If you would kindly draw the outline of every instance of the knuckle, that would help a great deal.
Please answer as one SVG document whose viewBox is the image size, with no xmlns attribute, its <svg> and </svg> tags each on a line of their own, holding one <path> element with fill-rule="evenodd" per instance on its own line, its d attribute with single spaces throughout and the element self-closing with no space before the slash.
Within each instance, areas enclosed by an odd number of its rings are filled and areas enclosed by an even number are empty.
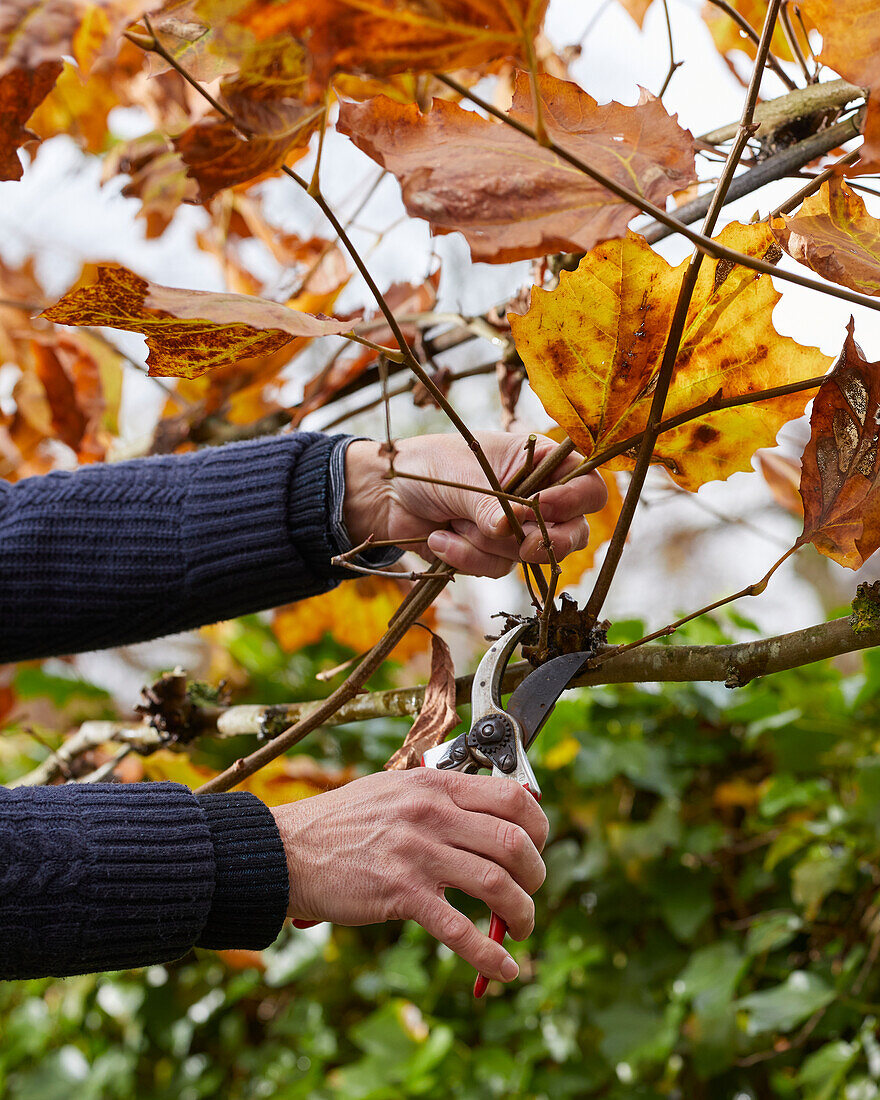
<svg viewBox="0 0 880 1100">
<path fill-rule="evenodd" d="M 509 877 L 504 870 L 496 864 L 490 863 L 484 868 L 481 878 L 481 886 L 487 897 L 496 897 L 502 893 Z"/>
<path fill-rule="evenodd" d="M 503 823 L 499 830 L 499 838 L 502 849 L 515 860 L 521 859 L 527 848 L 527 840 L 525 832 L 521 827 L 510 823 Z"/>
<path fill-rule="evenodd" d="M 434 815 L 434 803 L 430 798 L 414 793 L 403 800 L 400 809 L 400 817 L 405 821 L 414 825 L 423 825 L 431 820 Z"/>
<path fill-rule="evenodd" d="M 438 937 L 446 944 L 454 949 L 464 944 L 468 939 L 470 923 L 464 915 L 451 907 L 438 918 L 437 927 Z"/>
</svg>

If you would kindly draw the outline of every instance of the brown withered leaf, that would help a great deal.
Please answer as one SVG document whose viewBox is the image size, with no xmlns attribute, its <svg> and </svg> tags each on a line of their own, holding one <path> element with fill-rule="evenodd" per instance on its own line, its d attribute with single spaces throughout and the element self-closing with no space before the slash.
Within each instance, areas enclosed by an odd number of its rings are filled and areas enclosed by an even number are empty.
<svg viewBox="0 0 880 1100">
<path fill-rule="evenodd" d="M 798 518 L 803 518 L 803 503 L 798 490 L 802 468 L 799 463 L 781 453 L 776 449 L 759 452 L 758 457 L 759 468 L 776 502 L 784 509 Z"/>
<path fill-rule="evenodd" d="M 306 84 L 307 56 L 303 47 L 294 40 L 279 36 L 253 59 L 250 67 L 221 83 L 221 98 L 235 119 L 235 125 L 217 112 L 211 112 L 174 139 L 174 145 L 187 165 L 190 175 L 198 182 L 200 201 L 207 202 L 221 189 L 254 181 L 304 153 L 323 116 L 323 106 L 306 104 L 301 97 Z"/>
<path fill-rule="evenodd" d="M 857 164 L 846 168 L 846 176 L 877 172 L 880 167 L 880 22 L 876 5 L 868 0 L 800 0 L 799 7 L 804 15 L 816 26 L 822 37 L 822 49 L 819 60 L 855 85 L 871 90 L 863 132 L 864 138 Z"/>
<path fill-rule="evenodd" d="M 515 129 L 436 98 L 429 114 L 421 114 L 415 105 L 403 105 L 381 97 L 364 103 L 342 102 L 337 128 L 351 137 L 355 144 L 398 178 L 408 213 L 428 220 L 433 233 L 463 232 L 475 261 L 502 263 L 562 251 L 586 251 L 602 240 L 622 235 L 637 210 Z M 538 80 L 546 130 L 559 145 L 662 207 L 667 196 L 694 180 L 693 137 L 667 114 L 660 101 L 644 92 L 635 108 L 613 103 L 601 106 L 575 84 L 542 74 Z M 518 72 L 510 117 L 532 127 L 535 121 L 528 73 Z"/>
<path fill-rule="evenodd" d="M 772 227 L 778 241 L 791 256 L 828 280 L 872 296 L 880 296 L 880 221 L 869 214 L 861 197 L 836 176 L 822 185 L 819 193 L 808 198 L 795 215 L 775 218 Z"/>
<path fill-rule="evenodd" d="M 119 174 L 127 174 L 132 178 L 122 189 L 122 196 L 140 199 L 141 205 L 137 217 L 146 223 L 145 234 L 148 239 L 158 238 L 165 231 L 182 203 L 196 202 L 198 198 L 197 182 L 188 175 L 187 168 L 179 153 L 170 148 L 166 139 L 159 134 L 149 134 L 116 144 L 104 159 L 102 173 L 102 183 Z"/>
<path fill-rule="evenodd" d="M 145 334 L 150 352 L 147 360 L 152 375 L 192 378 L 218 366 L 233 363 L 242 358 L 274 352 L 296 338 L 340 334 L 350 329 L 349 322 L 302 313 L 264 299 L 226 293 L 215 293 L 171 288 L 148 282 L 126 268 L 116 265 L 99 265 L 92 284 L 74 289 L 41 315 L 56 323 L 78 326 L 105 326 Z"/>
<path fill-rule="evenodd" d="M 554 291 L 533 288 L 531 309 L 523 316 L 508 314 L 517 348 L 527 368 L 531 385 L 549 413 L 587 457 L 638 435 L 644 430 L 686 262 L 674 269 L 635 234 L 624 240 L 605 242 L 586 255 L 575 272 L 563 272 Z M 776 332 L 771 318 L 779 297 L 770 277 L 731 263 L 706 259 L 699 273 L 665 407 L 665 418 L 682 414 L 716 397 L 733 398 L 825 374 L 831 359 Z M 772 446 L 783 423 L 801 415 L 813 391 L 806 391 L 712 412 L 660 434 L 653 460 L 664 465 L 677 483 L 692 492 L 708 481 L 725 479 L 737 470 L 751 470 L 750 459 L 756 449 Z M 717 238 L 722 244 L 748 255 L 777 260 L 782 253 L 767 226 L 732 223 Z M 631 451 L 609 462 L 610 469 L 632 469 Z"/>
<path fill-rule="evenodd" d="M 429 72 L 481 66 L 508 56 L 525 57 L 525 43 L 535 39 L 543 20 L 549 0 L 432 0 L 377 0 L 366 5 L 362 0 L 284 0 L 270 5 L 261 0 L 253 0 L 236 18 L 261 38 L 283 33 L 307 41 L 314 65 L 316 81 L 323 84 L 337 71 L 356 72 L 380 78 L 408 71 Z"/>
<path fill-rule="evenodd" d="M 44 388 L 52 418 L 52 427 L 55 437 L 72 449 L 83 463 L 97 461 L 104 457 L 105 447 L 97 434 L 105 408 L 99 364 L 83 345 L 69 337 L 53 336 L 32 343 L 36 374 Z"/>
<path fill-rule="evenodd" d="M 423 753 L 443 741 L 459 723 L 460 719 L 455 707 L 456 697 L 455 672 L 448 645 L 438 634 L 432 634 L 432 649 L 430 677 L 426 689 L 423 703 L 418 716 L 406 735 L 403 744 L 384 765 L 386 770 L 403 770 L 420 766 Z"/>
<path fill-rule="evenodd" d="M 841 356 L 815 396 L 811 416 L 811 437 L 803 454 L 800 492 L 804 506 L 804 530 L 797 545 L 812 542 L 821 553 L 852 569 L 858 569 L 880 544 L 880 454 L 877 447 L 880 434 L 880 362 L 869 363 L 854 338 L 854 322 L 851 318 Z"/>
<path fill-rule="evenodd" d="M 35 109 L 51 90 L 62 69 L 62 61 L 47 61 L 33 70 L 16 68 L 0 76 L 0 181 L 19 180 L 24 172 L 18 154 L 19 148 L 29 140 L 35 139 L 36 135 L 24 126 Z"/>
</svg>

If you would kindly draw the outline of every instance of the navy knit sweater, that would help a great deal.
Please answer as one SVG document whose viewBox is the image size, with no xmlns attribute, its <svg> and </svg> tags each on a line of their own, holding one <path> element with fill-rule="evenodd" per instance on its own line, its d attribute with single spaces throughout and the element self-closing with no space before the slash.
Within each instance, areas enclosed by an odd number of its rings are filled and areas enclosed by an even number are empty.
<svg viewBox="0 0 880 1100">
<path fill-rule="evenodd" d="M 341 519 L 343 454 L 349 438 L 300 433 L 173 456 L 102 465 L 0 485 L 0 662 L 89 650 L 148 639 L 320 593 L 350 574 L 330 566 L 330 557 L 348 547 Z M 258 799 L 244 792 L 198 796 L 176 783 L 0 788 L 0 979 L 72 974 L 145 965 L 177 958 L 194 945 L 213 948 L 263 948 L 275 939 L 286 915 L 288 876 L 283 846 L 271 813 Z"/>
</svg>

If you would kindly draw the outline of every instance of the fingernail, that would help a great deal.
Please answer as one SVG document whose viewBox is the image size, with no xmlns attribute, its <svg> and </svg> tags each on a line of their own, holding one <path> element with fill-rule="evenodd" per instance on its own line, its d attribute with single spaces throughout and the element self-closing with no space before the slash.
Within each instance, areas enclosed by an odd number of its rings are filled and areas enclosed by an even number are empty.
<svg viewBox="0 0 880 1100">
<path fill-rule="evenodd" d="M 506 956 L 500 967 L 500 971 L 502 978 L 506 981 L 510 981 L 516 978 L 519 973 L 519 968 L 516 962 L 510 955 Z"/>
<path fill-rule="evenodd" d="M 441 555 L 447 551 L 450 545 L 450 536 L 444 532 L 432 532 L 429 536 L 427 541 L 429 549 L 436 554 Z"/>
</svg>

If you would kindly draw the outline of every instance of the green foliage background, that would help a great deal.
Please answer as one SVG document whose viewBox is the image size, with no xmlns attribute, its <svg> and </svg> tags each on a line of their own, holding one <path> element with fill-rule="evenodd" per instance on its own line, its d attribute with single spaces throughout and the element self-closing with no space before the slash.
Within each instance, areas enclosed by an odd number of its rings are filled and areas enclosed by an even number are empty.
<svg viewBox="0 0 880 1100">
<path fill-rule="evenodd" d="M 197 951 L 177 962 L 133 972 L 0 985 L 0 1095 L 9 1100 L 191 1100 L 218 1095 L 233 1100 L 396 1100 L 400 1098 L 622 1098 L 869 1100 L 880 1095 L 880 968 L 880 874 L 878 870 L 880 651 L 851 658 L 846 672 L 819 664 L 736 689 L 700 684 L 595 689 L 567 697 L 532 751 L 551 823 L 547 882 L 539 894 L 536 933 L 515 949 L 523 979 L 475 1004 L 470 969 L 414 925 L 286 931 L 265 955 L 265 971 L 232 969 L 211 952 Z M 258 619 L 241 621 L 231 653 L 250 675 L 252 698 L 271 702 L 311 693 L 314 667 L 338 656 L 328 643 L 290 661 Z M 319 733 L 307 747 L 320 760 L 378 769 L 399 742 L 405 723 L 389 721 Z M 24 666 L 17 691 L 47 694 L 73 719 L 100 715 L 109 702 L 98 690 Z M 41 751 L 32 738 L 13 730 L 1 740 L 0 781 L 33 766 Z M 726 626 L 704 620 L 678 641 L 724 642 Z M 242 746 L 206 747 L 196 759 L 218 766 Z M 615 641 L 640 635 L 640 623 L 618 625 Z M 455 900 L 477 917 L 481 907 L 461 896 Z"/>
</svg>

